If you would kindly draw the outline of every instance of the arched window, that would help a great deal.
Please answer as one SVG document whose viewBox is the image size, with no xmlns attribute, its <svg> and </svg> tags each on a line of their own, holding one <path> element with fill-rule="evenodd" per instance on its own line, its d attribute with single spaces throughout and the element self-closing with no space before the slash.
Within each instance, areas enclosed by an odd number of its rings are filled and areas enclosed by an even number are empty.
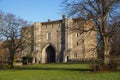
<svg viewBox="0 0 120 80">
<path fill-rule="evenodd" d="M 78 33 L 76 33 L 76 37 L 78 37 Z"/>
<path fill-rule="evenodd" d="M 76 53 L 74 53 L 74 58 L 77 58 L 78 56 L 78 54 Z"/>
<path fill-rule="evenodd" d="M 78 41 L 77 43 L 77 47 L 79 45 Z"/>
<path fill-rule="evenodd" d="M 47 40 L 51 40 L 51 33 L 49 33 L 51 32 L 47 33 Z"/>
</svg>

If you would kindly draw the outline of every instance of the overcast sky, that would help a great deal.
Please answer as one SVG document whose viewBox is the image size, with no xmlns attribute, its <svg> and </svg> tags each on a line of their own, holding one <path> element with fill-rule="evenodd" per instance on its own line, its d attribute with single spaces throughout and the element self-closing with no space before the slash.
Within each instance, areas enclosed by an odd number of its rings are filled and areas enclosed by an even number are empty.
<svg viewBox="0 0 120 80">
<path fill-rule="evenodd" d="M 62 0 L 0 0 L 0 10 L 4 11 L 2 12 L 12 13 L 16 15 L 17 16 L 29 21 L 36 22 L 43 22 L 48 20 L 49 19 L 54 20 L 61 19 L 62 12 L 61 9 L 61 5 L 60 7 Z"/>
</svg>

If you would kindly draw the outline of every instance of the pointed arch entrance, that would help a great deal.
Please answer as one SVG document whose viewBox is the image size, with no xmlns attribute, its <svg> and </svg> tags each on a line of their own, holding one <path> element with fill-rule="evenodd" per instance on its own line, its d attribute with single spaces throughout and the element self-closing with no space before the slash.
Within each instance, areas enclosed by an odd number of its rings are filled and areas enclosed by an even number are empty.
<svg viewBox="0 0 120 80">
<path fill-rule="evenodd" d="M 55 63 L 56 61 L 56 52 L 54 47 L 49 44 L 48 44 L 43 48 L 42 53 L 42 63 Z"/>
<path fill-rule="evenodd" d="M 53 47 L 52 46 L 48 46 L 46 49 L 47 61 L 47 63 L 55 63 L 55 51 Z"/>
</svg>

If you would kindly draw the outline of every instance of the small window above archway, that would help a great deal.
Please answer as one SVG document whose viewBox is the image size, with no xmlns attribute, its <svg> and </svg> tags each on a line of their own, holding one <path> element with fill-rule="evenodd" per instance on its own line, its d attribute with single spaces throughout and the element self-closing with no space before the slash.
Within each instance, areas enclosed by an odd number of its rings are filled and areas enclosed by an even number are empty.
<svg viewBox="0 0 120 80">
<path fill-rule="evenodd" d="M 47 33 L 47 40 L 51 40 L 51 33 L 49 33 L 51 32 Z"/>
</svg>

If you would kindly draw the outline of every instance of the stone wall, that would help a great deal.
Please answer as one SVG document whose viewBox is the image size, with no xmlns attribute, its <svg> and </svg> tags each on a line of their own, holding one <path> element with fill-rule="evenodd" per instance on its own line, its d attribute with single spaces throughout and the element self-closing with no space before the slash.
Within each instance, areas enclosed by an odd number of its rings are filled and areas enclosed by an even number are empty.
<svg viewBox="0 0 120 80">
<path fill-rule="evenodd" d="M 90 21 L 84 22 L 82 19 L 78 18 L 73 19 L 71 18 L 65 18 L 65 16 L 63 15 L 61 20 L 52 21 L 48 20 L 48 22 L 35 22 L 33 26 L 33 28 L 29 29 L 32 31 L 32 35 L 30 32 L 27 36 L 31 35 L 31 40 L 33 40 L 33 44 L 31 48 L 31 50 L 29 49 L 25 49 L 27 50 L 32 51 L 34 59 L 33 58 L 33 63 L 37 62 L 38 63 L 44 63 L 48 62 L 47 59 L 48 55 L 46 51 L 46 50 L 50 45 L 55 51 L 55 62 L 65 62 L 75 60 L 79 60 L 95 58 L 97 57 L 96 55 L 96 51 L 92 49 L 94 49 L 96 45 L 96 32 L 92 31 L 84 33 L 81 34 L 79 30 L 80 29 L 76 30 L 73 28 L 77 27 L 81 28 L 82 26 L 84 29 L 88 29 L 91 28 L 93 23 Z M 27 48 L 29 48 L 28 46 Z M 33 47 L 33 51 L 32 49 Z M 75 30 L 72 30 L 73 29 Z"/>
</svg>

